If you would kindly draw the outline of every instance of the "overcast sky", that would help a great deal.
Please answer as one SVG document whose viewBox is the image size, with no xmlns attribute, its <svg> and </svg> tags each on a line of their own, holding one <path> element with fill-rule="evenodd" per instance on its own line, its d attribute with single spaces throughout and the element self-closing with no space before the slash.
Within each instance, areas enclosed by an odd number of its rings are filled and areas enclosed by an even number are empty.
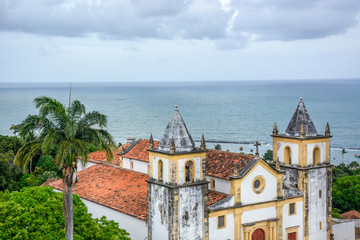
<svg viewBox="0 0 360 240">
<path fill-rule="evenodd" d="M 82 81 L 182 81 L 205 80 L 238 80 L 360 78 L 360 0 L 30 0 L 0 0 L 0 82 L 57 81 L 73 82 Z"/>
</svg>

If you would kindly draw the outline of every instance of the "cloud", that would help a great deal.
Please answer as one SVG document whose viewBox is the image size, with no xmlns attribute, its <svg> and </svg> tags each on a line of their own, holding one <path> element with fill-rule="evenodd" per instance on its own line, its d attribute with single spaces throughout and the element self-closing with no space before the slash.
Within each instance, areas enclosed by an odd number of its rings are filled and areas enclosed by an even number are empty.
<svg viewBox="0 0 360 240">
<path fill-rule="evenodd" d="M 360 0 L 300 0 L 296 1 L 282 0 L 173 0 L 79 0 L 1 0 L 0 5 L 0 31 L 18 31 L 41 35 L 75 37 L 85 37 L 96 33 L 100 39 L 122 39 L 126 40 L 141 39 L 207 39 L 214 40 L 220 49 L 245 47 L 248 41 L 262 41 L 275 40 L 288 41 L 292 40 L 320 38 L 343 33 L 359 22 Z"/>
<path fill-rule="evenodd" d="M 38 51 L 37 51 L 40 56 L 45 56 L 54 55 L 60 52 L 62 52 L 61 51 L 60 47 L 53 42 L 49 40 L 48 43 L 42 45 L 38 47 Z"/>
</svg>

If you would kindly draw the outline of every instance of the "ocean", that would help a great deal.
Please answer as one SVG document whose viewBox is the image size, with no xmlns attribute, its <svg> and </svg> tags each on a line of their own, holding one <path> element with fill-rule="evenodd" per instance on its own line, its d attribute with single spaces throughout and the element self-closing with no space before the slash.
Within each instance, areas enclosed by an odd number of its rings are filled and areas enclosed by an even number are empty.
<svg viewBox="0 0 360 240">
<path fill-rule="evenodd" d="M 332 136 L 331 145 L 331 159 L 333 164 L 348 163 L 355 160 L 360 162 L 360 158 L 355 158 L 355 154 L 360 153 L 360 80 L 339 80 L 253 81 L 183 82 L 147 82 L 125 83 L 72 83 L 71 100 L 80 100 L 86 107 L 88 111 L 96 110 L 108 116 L 108 130 L 114 137 L 116 141 L 124 143 L 128 137 L 149 138 L 151 132 L 156 140 L 161 139 L 176 104 L 179 109 L 193 138 L 198 146 L 202 133 L 208 142 L 206 147 L 213 148 L 216 143 L 220 143 L 223 149 L 238 152 L 243 148 L 242 152 L 249 153 L 256 148 L 252 145 L 257 141 L 261 142 L 260 153 L 264 153 L 268 149 L 272 149 L 272 142 L 271 135 L 274 123 L 276 122 L 280 133 L 284 133 L 301 96 L 318 132 L 324 135 L 326 123 L 329 122 Z M 70 83 L 0 83 L 0 135 L 12 135 L 11 125 L 20 123 L 27 115 L 37 113 L 33 101 L 34 97 L 45 96 L 55 98 L 68 105 Z M 342 148 L 346 148 L 346 153 L 342 155 Z"/>
</svg>

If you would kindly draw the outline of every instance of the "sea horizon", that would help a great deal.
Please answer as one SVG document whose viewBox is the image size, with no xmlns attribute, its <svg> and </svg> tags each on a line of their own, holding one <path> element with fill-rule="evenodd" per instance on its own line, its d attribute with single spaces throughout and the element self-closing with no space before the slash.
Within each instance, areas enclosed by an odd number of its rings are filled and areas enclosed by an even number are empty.
<svg viewBox="0 0 360 240">
<path fill-rule="evenodd" d="M 151 132 L 156 140 L 160 140 L 171 115 L 175 105 L 179 105 L 180 111 L 194 140 L 198 144 L 203 133 L 210 149 L 217 143 L 222 144 L 222 149 L 240 153 L 239 147 L 243 147 L 243 153 L 254 153 L 255 148 L 253 144 L 258 140 L 261 144 L 259 152 L 263 153 L 272 146 L 271 134 L 274 122 L 278 124 L 279 132 L 283 134 L 297 106 L 300 97 L 304 97 L 304 102 L 319 134 L 323 134 L 328 121 L 333 137 L 331 141 L 332 160 L 334 164 L 358 160 L 353 156 L 360 151 L 360 124 L 358 120 L 358 114 L 360 110 L 360 101 L 357 97 L 360 90 L 360 79 L 321 79 L 309 80 L 252 80 L 161 82 L 163 81 L 143 82 L 33 82 L 0 83 L 0 135 L 13 135 L 9 129 L 12 124 L 18 124 L 29 114 L 36 114 L 37 112 L 32 102 L 35 97 L 48 96 L 55 98 L 65 104 L 68 102 L 70 85 L 72 90 L 71 96 L 73 100 L 79 100 L 87 107 L 87 111 L 97 110 L 108 116 L 108 129 L 117 142 L 125 142 L 128 137 L 133 136 L 137 138 L 149 138 Z M 343 148 L 347 150 L 347 154 L 341 154 Z"/>
</svg>

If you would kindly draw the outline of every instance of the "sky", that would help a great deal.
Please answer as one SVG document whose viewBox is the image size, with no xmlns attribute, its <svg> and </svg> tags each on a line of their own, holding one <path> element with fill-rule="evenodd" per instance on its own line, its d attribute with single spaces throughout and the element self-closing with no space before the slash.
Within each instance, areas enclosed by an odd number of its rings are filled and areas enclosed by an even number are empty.
<svg viewBox="0 0 360 240">
<path fill-rule="evenodd" d="M 360 0 L 150 0 L 0 0 L 0 82 L 104 82 L 161 81 L 251 80 L 329 79 L 360 78 Z"/>
</svg>

